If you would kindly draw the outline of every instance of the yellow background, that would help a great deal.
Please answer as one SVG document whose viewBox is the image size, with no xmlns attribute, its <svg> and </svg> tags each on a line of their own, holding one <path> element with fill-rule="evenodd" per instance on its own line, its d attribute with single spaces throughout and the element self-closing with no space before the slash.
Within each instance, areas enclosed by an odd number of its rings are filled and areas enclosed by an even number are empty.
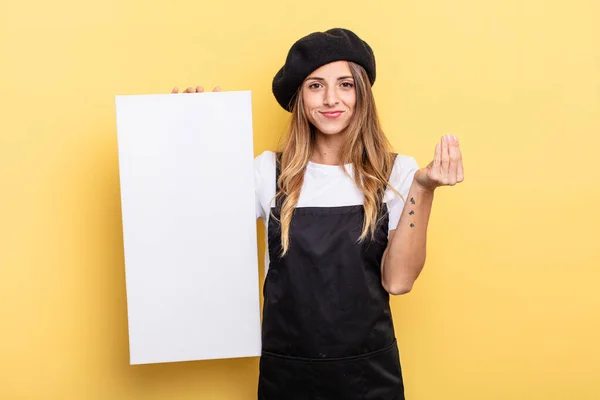
<svg viewBox="0 0 600 400">
<path fill-rule="evenodd" d="M 375 48 L 379 74 L 374 88 L 384 127 L 398 152 L 412 155 L 424 166 L 432 156 L 436 141 L 446 132 L 458 135 L 464 154 L 466 181 L 460 186 L 438 190 L 431 219 L 427 265 L 412 293 L 392 300 L 409 400 L 600 399 L 600 255 L 600 167 L 598 160 L 600 145 L 600 4 L 597 0 L 548 1 L 520 0 L 489 1 L 471 0 L 296 2 L 234 0 L 229 2 L 109 0 L 1 1 L 0 15 L 0 399 L 255 399 L 257 358 L 129 366 L 125 285 L 114 98 L 118 94 L 166 93 L 174 86 L 221 85 L 224 90 L 253 90 L 255 154 L 275 147 L 287 117 L 270 94 L 270 82 L 293 41 L 309 32 L 337 26 L 352 28 Z"/>
</svg>

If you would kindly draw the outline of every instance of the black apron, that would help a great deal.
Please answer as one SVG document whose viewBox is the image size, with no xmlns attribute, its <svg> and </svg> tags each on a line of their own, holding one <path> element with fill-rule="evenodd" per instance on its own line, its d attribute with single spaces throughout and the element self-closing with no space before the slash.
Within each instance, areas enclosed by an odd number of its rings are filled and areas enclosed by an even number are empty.
<svg viewBox="0 0 600 400">
<path fill-rule="evenodd" d="M 264 302 L 262 328 L 262 349 L 258 390 L 258 400 L 404 400 L 404 386 L 389 302 L 389 295 L 381 285 L 381 260 L 387 245 L 388 231 L 387 205 L 383 202 L 373 241 L 369 236 L 361 243 L 357 242 L 362 230 L 364 214 L 362 205 L 331 207 L 307 207 L 295 209 L 290 228 L 290 246 L 287 254 L 281 258 L 279 213 L 283 199 L 278 198 L 268 223 L 268 247 L 270 263 L 264 285 Z M 281 171 L 277 161 L 276 181 Z"/>
</svg>

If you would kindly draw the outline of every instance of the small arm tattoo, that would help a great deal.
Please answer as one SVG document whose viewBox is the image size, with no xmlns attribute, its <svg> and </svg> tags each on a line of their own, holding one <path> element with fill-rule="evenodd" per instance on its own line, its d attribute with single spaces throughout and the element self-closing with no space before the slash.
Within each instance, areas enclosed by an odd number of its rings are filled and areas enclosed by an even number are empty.
<svg viewBox="0 0 600 400">
<path fill-rule="evenodd" d="M 409 213 L 409 215 L 414 215 L 414 211 L 411 210 Z"/>
<path fill-rule="evenodd" d="M 410 201 L 412 205 L 413 204 L 414 206 L 415 203 L 414 198 L 411 197 Z"/>
<path fill-rule="evenodd" d="M 411 229 L 412 228 L 415 226 L 412 222 L 410 225 Z"/>
</svg>

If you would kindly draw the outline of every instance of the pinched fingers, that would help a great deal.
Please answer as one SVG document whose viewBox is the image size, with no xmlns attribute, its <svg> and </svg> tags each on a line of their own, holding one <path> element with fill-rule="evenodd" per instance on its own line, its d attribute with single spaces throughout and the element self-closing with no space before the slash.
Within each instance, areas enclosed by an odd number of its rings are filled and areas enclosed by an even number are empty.
<svg viewBox="0 0 600 400">
<path fill-rule="evenodd" d="M 452 186 L 456 184 L 457 182 L 458 166 L 460 162 L 460 152 L 458 146 L 458 139 L 454 136 L 448 136 L 449 150 L 449 156 L 450 162 L 449 160 L 448 179 L 448 185 Z"/>
<path fill-rule="evenodd" d="M 450 158 L 449 147 L 450 147 L 449 140 L 449 135 L 443 135 L 441 143 L 441 152 L 440 183 L 444 185 L 449 184 L 450 162 Z"/>
<path fill-rule="evenodd" d="M 457 138 L 456 140 L 455 152 L 456 156 L 456 162 L 457 166 L 456 181 L 458 183 L 462 182 L 464 179 L 464 169 L 463 165 L 462 154 L 458 140 Z"/>
<path fill-rule="evenodd" d="M 437 182 L 439 182 L 441 178 L 441 145 L 442 144 L 438 143 L 435 148 L 434 157 L 432 162 L 431 163 L 429 175 L 431 179 Z"/>
<path fill-rule="evenodd" d="M 419 174 L 419 184 L 426 188 L 435 188 L 441 186 L 453 186 L 464 180 L 464 173 L 462 163 L 462 155 L 459 146 L 458 140 L 455 136 L 449 135 L 444 135 L 436 146 L 433 161 L 429 163 L 426 168 L 427 174 Z"/>
</svg>

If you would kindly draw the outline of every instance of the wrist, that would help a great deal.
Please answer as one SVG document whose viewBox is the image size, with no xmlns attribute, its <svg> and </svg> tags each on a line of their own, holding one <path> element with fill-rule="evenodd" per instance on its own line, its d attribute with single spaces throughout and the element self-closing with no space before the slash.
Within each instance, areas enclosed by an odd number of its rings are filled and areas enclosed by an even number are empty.
<svg viewBox="0 0 600 400">
<path fill-rule="evenodd" d="M 426 196 L 432 196 L 437 186 L 430 186 L 421 182 L 427 181 L 427 171 L 423 169 L 419 169 L 416 173 L 412 185 L 413 189 L 419 194 Z"/>
</svg>

